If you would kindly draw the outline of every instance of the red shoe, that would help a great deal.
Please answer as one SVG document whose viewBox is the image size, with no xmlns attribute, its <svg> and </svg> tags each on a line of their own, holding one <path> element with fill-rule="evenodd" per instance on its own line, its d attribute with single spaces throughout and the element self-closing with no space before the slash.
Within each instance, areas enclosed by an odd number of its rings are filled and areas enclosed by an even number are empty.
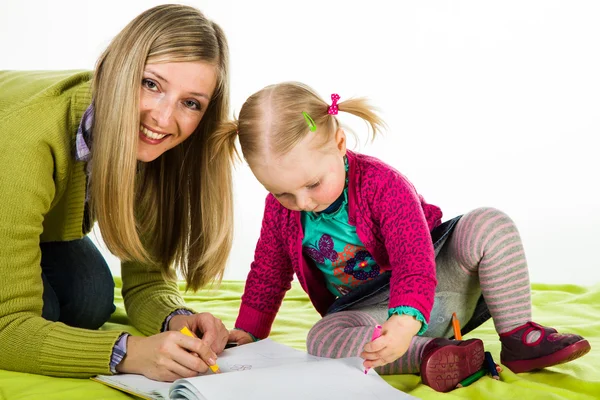
<svg viewBox="0 0 600 400">
<path fill-rule="evenodd" d="M 422 382 L 439 392 L 447 392 L 455 388 L 458 383 L 469 376 L 480 370 L 483 366 L 485 357 L 483 343 L 480 339 L 470 339 L 465 341 L 453 340 L 442 338 L 436 338 L 431 341 L 425 346 L 420 367 Z"/>
<path fill-rule="evenodd" d="M 527 372 L 575 360 L 589 352 L 591 348 L 589 342 L 579 335 L 557 333 L 556 329 L 542 326 L 533 322 L 527 323 L 508 332 L 499 335 L 502 345 L 501 356 L 501 363 L 516 373 Z M 540 336 L 535 342 L 527 343 L 526 338 L 531 331 L 540 331 Z"/>
</svg>

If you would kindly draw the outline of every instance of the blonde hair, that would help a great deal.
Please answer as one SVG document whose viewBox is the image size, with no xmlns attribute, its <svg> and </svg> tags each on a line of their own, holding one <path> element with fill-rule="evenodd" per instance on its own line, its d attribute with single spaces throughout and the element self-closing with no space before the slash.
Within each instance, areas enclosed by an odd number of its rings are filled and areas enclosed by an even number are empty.
<svg viewBox="0 0 600 400">
<path fill-rule="evenodd" d="M 196 9 L 188 6 L 171 4 L 154 7 L 137 16 L 115 37 L 98 61 L 92 86 L 95 107 L 90 184 L 92 212 L 98 222 L 103 238 L 111 252 L 123 260 L 131 260 L 159 265 L 166 278 L 175 279 L 174 266 L 183 274 L 190 289 L 196 290 L 214 280 L 220 281 L 231 247 L 233 231 L 233 203 L 231 166 L 229 162 L 231 150 L 223 148 L 216 151 L 211 148 L 211 136 L 219 124 L 229 113 L 228 45 L 222 29 Z M 215 65 L 218 76 L 215 92 L 196 131 L 184 142 L 147 164 L 136 160 L 139 125 L 139 96 L 144 67 L 148 63 L 182 62 L 201 61 Z"/>
<path fill-rule="evenodd" d="M 324 143 L 330 140 L 340 125 L 336 116 L 328 114 L 330 103 L 325 102 L 313 89 L 304 84 L 296 82 L 286 82 L 265 87 L 249 97 L 240 110 L 239 118 L 222 124 L 220 129 L 215 133 L 215 148 L 234 148 L 236 136 L 238 136 L 243 156 L 250 164 L 252 159 L 261 159 L 265 153 L 280 155 L 287 153 L 311 132 L 303 113 L 307 113 L 312 119 L 317 127 L 315 134 L 323 138 Z M 385 124 L 365 98 L 351 98 L 338 103 L 338 110 L 352 114 L 363 119 L 370 128 L 372 138 L 385 127 Z"/>
</svg>

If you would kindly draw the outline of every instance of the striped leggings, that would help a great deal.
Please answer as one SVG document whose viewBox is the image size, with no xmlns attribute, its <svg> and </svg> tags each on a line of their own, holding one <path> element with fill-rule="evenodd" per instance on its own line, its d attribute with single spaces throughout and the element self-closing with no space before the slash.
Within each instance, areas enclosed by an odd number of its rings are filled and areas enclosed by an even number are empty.
<svg viewBox="0 0 600 400">
<path fill-rule="evenodd" d="M 470 319 L 478 299 L 483 294 L 498 333 L 506 332 L 531 320 L 531 304 L 529 274 L 522 243 L 514 222 L 504 212 L 491 208 L 480 208 L 466 214 L 459 220 L 454 230 L 436 255 L 436 270 L 438 283 L 428 328 L 423 336 L 414 337 L 408 351 L 399 359 L 376 370 L 382 374 L 418 373 L 422 350 L 429 341 L 436 337 L 452 337 L 451 315 L 455 311 L 463 325 Z M 307 338 L 308 353 L 319 356 L 335 358 L 357 356 L 362 352 L 364 345 L 370 341 L 374 325 L 383 323 L 387 318 L 387 307 L 389 292 L 376 304 L 354 306 L 350 309 L 325 316 L 310 331 Z"/>
</svg>

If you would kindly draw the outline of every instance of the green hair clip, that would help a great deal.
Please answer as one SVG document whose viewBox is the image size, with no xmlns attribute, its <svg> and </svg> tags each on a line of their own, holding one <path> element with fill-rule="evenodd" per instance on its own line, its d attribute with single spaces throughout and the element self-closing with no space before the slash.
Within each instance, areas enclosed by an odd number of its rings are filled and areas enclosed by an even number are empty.
<svg viewBox="0 0 600 400">
<path fill-rule="evenodd" d="M 314 132 L 315 130 L 316 132 L 317 127 L 313 119 L 306 112 L 302 112 L 303 115 L 305 120 L 309 127 L 310 131 Z"/>
</svg>

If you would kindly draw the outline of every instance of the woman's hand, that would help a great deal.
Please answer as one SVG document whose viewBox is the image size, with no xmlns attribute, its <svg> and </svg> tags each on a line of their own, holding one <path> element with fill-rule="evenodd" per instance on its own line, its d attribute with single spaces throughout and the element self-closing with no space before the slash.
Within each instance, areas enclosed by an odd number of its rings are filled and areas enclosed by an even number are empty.
<svg viewBox="0 0 600 400">
<path fill-rule="evenodd" d="M 228 342 L 233 343 L 237 343 L 237 345 L 241 345 L 251 343 L 254 341 L 250 335 L 246 332 L 242 330 L 236 329 L 234 329 L 229 332 L 229 338 Z"/>
<path fill-rule="evenodd" d="M 221 320 L 208 313 L 199 313 L 190 315 L 174 315 L 169 322 L 168 330 L 173 331 L 180 331 L 184 326 L 199 337 L 201 337 L 202 341 L 209 345 L 216 354 L 220 354 L 224 349 L 227 342 L 229 332 Z"/>
<path fill-rule="evenodd" d="M 208 344 L 202 340 L 187 336 L 182 333 L 174 331 L 169 331 L 147 337 L 131 336 L 127 337 L 127 354 L 115 369 L 119 372 L 140 374 L 154 380 L 171 382 L 177 379 L 196 376 L 207 371 L 208 366 L 216 363 L 217 356 Z"/>
<path fill-rule="evenodd" d="M 399 315 L 395 314 L 388 319 L 382 326 L 382 335 L 378 338 L 366 344 L 360 356 L 365 360 L 363 364 L 365 368 L 372 368 L 384 365 L 393 362 L 402 356 L 407 351 L 413 337 L 417 334 L 420 329 L 422 324 L 412 316 L 408 315 Z"/>
</svg>

